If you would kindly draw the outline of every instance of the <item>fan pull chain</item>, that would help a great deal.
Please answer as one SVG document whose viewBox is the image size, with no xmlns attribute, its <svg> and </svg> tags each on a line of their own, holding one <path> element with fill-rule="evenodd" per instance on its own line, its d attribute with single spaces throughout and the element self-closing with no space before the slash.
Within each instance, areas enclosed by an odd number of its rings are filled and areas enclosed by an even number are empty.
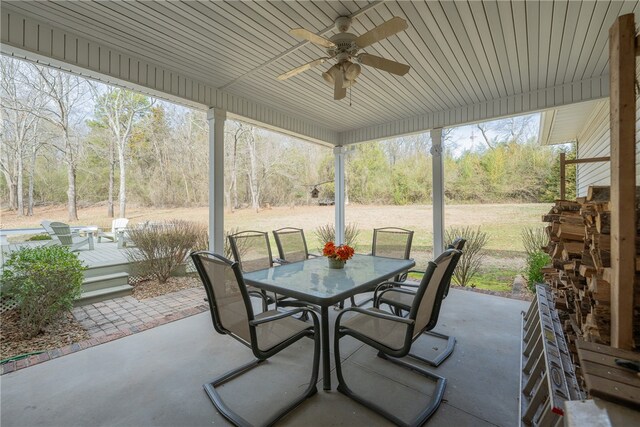
<svg viewBox="0 0 640 427">
<path fill-rule="evenodd" d="M 352 88 L 350 85 L 349 90 L 349 105 L 351 108 L 352 104 Z"/>
</svg>

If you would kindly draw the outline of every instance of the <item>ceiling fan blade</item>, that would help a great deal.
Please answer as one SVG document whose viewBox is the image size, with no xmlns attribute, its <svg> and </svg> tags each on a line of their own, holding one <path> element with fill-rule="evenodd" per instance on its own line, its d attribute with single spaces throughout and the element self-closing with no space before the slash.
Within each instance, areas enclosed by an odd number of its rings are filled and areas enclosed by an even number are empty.
<svg viewBox="0 0 640 427">
<path fill-rule="evenodd" d="M 346 88 L 344 88 L 344 84 L 343 73 L 342 69 L 340 69 L 334 73 L 334 100 L 341 100 L 346 96 L 347 92 Z"/>
<path fill-rule="evenodd" d="M 303 28 L 290 29 L 289 34 L 295 37 L 307 40 L 315 44 L 326 48 L 335 47 L 336 45 L 331 41 L 323 37 L 313 33 Z"/>
<path fill-rule="evenodd" d="M 405 64 L 390 60 L 377 56 L 369 54 L 363 53 L 357 56 L 358 60 L 363 64 L 397 75 L 402 76 L 406 74 L 410 70 L 410 66 Z"/>
<path fill-rule="evenodd" d="M 364 48 L 372 44 L 404 30 L 408 28 L 407 22 L 403 19 L 399 17 L 395 17 L 361 35 L 354 40 L 355 44 L 360 48 Z"/>
<path fill-rule="evenodd" d="M 320 58 L 310 62 L 302 65 L 291 70 L 278 76 L 277 79 L 282 81 L 297 75 L 314 67 L 325 62 L 325 61 L 331 58 L 326 57 L 324 58 Z"/>
</svg>

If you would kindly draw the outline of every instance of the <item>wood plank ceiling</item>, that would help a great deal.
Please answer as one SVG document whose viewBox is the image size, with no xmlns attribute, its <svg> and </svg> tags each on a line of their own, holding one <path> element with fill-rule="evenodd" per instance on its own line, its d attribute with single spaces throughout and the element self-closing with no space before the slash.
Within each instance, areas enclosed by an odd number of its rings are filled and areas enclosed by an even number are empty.
<svg viewBox="0 0 640 427">
<path fill-rule="evenodd" d="M 367 1 L 245 1 L 222 2 L 174 1 L 170 2 L 114 1 L 73 2 L 69 1 L 28 2 L 3 1 L 22 14 L 39 19 L 93 41 L 109 45 L 121 51 L 179 72 L 220 89 L 317 123 L 340 132 L 510 96 L 608 74 L 608 29 L 617 15 L 639 11 L 638 1 L 514 1 L 385 1 L 356 18 L 350 31 L 359 35 L 394 16 L 404 17 L 410 25 L 408 30 L 365 49 L 370 53 L 409 64 L 413 68 L 405 77 L 397 77 L 365 66 L 350 96 L 340 102 L 332 100 L 332 89 L 323 82 L 320 73 L 332 65 L 328 63 L 281 83 L 274 77 L 288 69 L 325 55 L 321 48 L 308 43 L 280 59 L 273 59 L 301 42 L 286 33 L 290 28 L 303 27 L 317 33 L 330 26 L 338 16 L 352 14 L 371 3 Z M 325 36 L 336 33 L 332 28 Z"/>
</svg>

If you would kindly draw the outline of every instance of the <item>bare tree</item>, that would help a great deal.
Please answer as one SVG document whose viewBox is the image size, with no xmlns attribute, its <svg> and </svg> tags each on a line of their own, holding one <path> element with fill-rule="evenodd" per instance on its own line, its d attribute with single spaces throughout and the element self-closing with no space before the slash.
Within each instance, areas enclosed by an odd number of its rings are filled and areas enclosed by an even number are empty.
<svg viewBox="0 0 640 427">
<path fill-rule="evenodd" d="M 9 58 L 1 58 L 0 67 L 2 72 L 1 85 L 2 109 L 2 150 L 0 154 L 0 167 L 9 188 L 10 209 L 16 209 L 18 217 L 25 214 L 24 197 L 24 179 L 25 161 L 29 160 L 31 154 L 33 164 L 38 148 L 38 134 L 37 129 L 43 104 L 42 88 L 38 87 L 36 82 L 33 86 L 25 84 L 30 80 L 38 80 L 34 73 L 31 65 Z M 30 183 L 29 202 L 29 215 L 33 210 L 32 191 Z"/>
<path fill-rule="evenodd" d="M 118 155 L 119 175 L 119 217 L 126 217 L 126 163 L 128 159 L 129 143 L 134 125 L 144 114 L 150 110 L 152 103 L 148 97 L 128 90 L 110 87 L 102 97 L 97 101 L 96 110 L 96 115 L 99 119 L 104 121 L 111 134 Z M 109 153 L 111 160 L 113 153 L 112 146 Z M 113 198 L 113 190 L 111 185 L 111 194 Z M 112 176 L 109 183 L 113 182 Z"/>
<path fill-rule="evenodd" d="M 36 112 L 37 116 L 50 123 L 58 129 L 59 136 L 53 145 L 63 155 L 67 170 L 67 197 L 68 217 L 69 221 L 78 220 L 77 209 L 77 196 L 76 187 L 77 171 L 82 149 L 81 139 L 78 134 L 79 128 L 84 119 L 81 109 L 81 104 L 87 100 L 90 85 L 87 80 L 65 72 L 45 67 L 36 66 L 45 95 L 47 99 L 42 110 Z"/>
<path fill-rule="evenodd" d="M 523 116 L 513 117 L 489 122 L 477 123 L 476 127 L 480 132 L 485 143 L 489 149 L 494 150 L 498 144 L 511 142 L 522 143 L 530 139 L 533 135 L 533 122 L 535 115 L 527 115 Z"/>
<path fill-rule="evenodd" d="M 225 149 L 225 154 L 228 158 L 228 164 L 230 169 L 228 173 L 229 178 L 228 183 L 228 187 L 225 192 L 228 206 L 232 212 L 239 207 L 238 188 L 238 171 L 239 167 L 238 156 L 238 152 L 241 142 L 253 137 L 251 133 L 251 126 L 241 122 L 235 121 L 230 121 L 226 127 L 225 143 L 230 145 L 229 150 Z"/>
</svg>

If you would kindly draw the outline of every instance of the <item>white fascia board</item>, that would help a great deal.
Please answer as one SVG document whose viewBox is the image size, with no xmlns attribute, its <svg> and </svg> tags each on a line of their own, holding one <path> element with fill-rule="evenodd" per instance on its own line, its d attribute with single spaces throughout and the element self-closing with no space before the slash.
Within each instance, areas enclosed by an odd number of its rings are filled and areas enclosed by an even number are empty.
<svg viewBox="0 0 640 427">
<path fill-rule="evenodd" d="M 339 145 L 346 145 L 363 142 L 387 139 L 410 134 L 420 133 L 436 128 L 446 128 L 538 112 L 565 105 L 591 100 L 601 99 L 609 96 L 609 75 L 602 76 L 497 99 L 447 110 L 439 111 L 382 124 L 341 132 L 339 136 Z"/>
</svg>

